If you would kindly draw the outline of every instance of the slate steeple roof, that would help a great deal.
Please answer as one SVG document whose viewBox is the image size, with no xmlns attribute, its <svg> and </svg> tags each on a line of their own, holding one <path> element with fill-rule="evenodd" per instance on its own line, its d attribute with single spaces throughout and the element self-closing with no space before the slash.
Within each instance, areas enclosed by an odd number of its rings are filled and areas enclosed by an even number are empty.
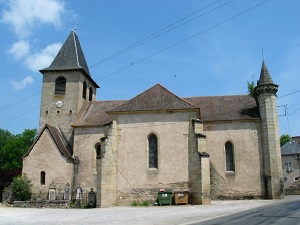
<svg viewBox="0 0 300 225">
<path fill-rule="evenodd" d="M 68 37 L 61 48 L 57 55 L 53 61 L 50 66 L 40 71 L 62 70 L 66 70 L 79 69 L 83 71 L 86 75 L 90 76 L 90 74 L 80 43 L 77 35 L 75 31 L 71 31 Z"/>
<path fill-rule="evenodd" d="M 260 76 L 260 80 L 259 78 L 257 85 L 273 84 L 274 84 L 270 74 L 266 66 L 264 61 L 263 60 L 262 65 Z"/>
</svg>

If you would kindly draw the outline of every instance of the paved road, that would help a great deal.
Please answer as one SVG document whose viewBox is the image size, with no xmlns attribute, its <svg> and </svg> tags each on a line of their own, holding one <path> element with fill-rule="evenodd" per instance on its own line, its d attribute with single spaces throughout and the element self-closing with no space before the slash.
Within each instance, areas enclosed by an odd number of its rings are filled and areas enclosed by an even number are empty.
<svg viewBox="0 0 300 225">
<path fill-rule="evenodd" d="M 253 209 L 237 213 L 227 216 L 221 217 L 203 222 L 194 223 L 192 224 L 211 225 L 220 225 L 218 224 L 227 225 L 243 224 L 252 225 L 265 225 L 269 224 L 276 225 L 300 225 L 300 199 L 296 199 L 294 200 L 290 200 L 277 203 L 260 207 Z"/>
<path fill-rule="evenodd" d="M 53 224 L 57 225 L 82 224 L 107 224 L 111 225 L 120 224 L 127 224 L 150 225 L 154 224 L 158 225 L 175 224 L 202 224 L 203 221 L 232 214 L 238 212 L 248 212 L 244 210 L 249 210 L 263 206 L 270 206 L 283 203 L 289 203 L 291 198 L 297 198 L 300 202 L 300 196 L 290 196 L 284 200 L 259 200 L 237 201 L 213 201 L 211 205 L 204 206 L 200 205 L 194 206 L 190 205 L 174 206 L 131 207 L 118 207 L 87 209 L 31 209 L 3 207 L 0 207 L 0 224 L 8 225 L 13 224 L 48 225 Z M 208 221 L 206 224 L 210 224 Z"/>
</svg>

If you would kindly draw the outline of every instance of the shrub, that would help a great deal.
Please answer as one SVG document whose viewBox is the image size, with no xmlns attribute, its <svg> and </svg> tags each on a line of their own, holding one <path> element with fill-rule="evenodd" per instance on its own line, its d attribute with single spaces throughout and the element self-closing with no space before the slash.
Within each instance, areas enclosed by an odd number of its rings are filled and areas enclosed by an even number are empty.
<svg viewBox="0 0 300 225">
<path fill-rule="evenodd" d="M 14 200 L 21 201 L 23 201 L 30 200 L 32 195 L 31 188 L 32 185 L 29 180 L 24 173 L 23 176 L 18 176 L 13 178 L 13 180 L 11 184 L 12 195 Z"/>
<path fill-rule="evenodd" d="M 143 206 L 149 206 L 149 201 L 145 201 L 141 202 L 133 201 L 130 205 L 134 207 Z"/>
</svg>

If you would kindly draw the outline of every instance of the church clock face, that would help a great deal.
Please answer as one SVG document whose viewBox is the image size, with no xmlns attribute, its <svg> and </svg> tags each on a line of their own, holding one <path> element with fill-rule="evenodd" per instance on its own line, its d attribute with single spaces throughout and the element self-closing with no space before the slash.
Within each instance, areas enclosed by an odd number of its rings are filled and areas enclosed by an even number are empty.
<svg viewBox="0 0 300 225">
<path fill-rule="evenodd" d="M 63 106 L 63 102 L 59 100 L 59 102 L 58 100 L 55 104 L 57 108 L 61 108 Z"/>
</svg>

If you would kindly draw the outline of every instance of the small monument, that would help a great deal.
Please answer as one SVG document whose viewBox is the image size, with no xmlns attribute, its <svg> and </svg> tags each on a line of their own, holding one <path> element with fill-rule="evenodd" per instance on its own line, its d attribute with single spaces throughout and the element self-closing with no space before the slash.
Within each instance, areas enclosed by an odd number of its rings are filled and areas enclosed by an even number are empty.
<svg viewBox="0 0 300 225">
<path fill-rule="evenodd" d="M 93 188 L 91 188 L 90 192 L 88 194 L 88 207 L 91 208 L 96 208 L 96 194 L 93 190 Z"/>
<path fill-rule="evenodd" d="M 79 185 L 76 190 L 76 205 L 80 205 L 79 206 L 81 205 L 82 195 L 82 189 Z"/>
</svg>

